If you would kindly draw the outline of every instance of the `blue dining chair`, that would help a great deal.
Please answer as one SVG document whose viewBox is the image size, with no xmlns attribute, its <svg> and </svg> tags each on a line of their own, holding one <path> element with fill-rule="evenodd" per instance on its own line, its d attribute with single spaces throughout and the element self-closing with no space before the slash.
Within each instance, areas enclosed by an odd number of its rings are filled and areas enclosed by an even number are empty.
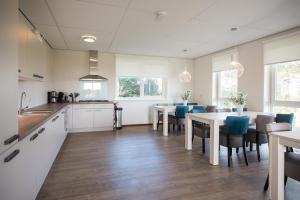
<svg viewBox="0 0 300 200">
<path fill-rule="evenodd" d="M 276 114 L 275 122 L 278 123 L 290 123 L 288 124 L 293 125 L 294 115 L 294 113 L 289 113 L 291 114 Z"/>
<path fill-rule="evenodd" d="M 284 114 L 282 114 L 278 113 L 277 115 L 276 113 L 275 122 L 278 123 L 286 123 L 290 124 L 291 127 L 293 127 L 294 117 L 294 113 Z M 290 152 L 293 152 L 293 148 L 291 147 L 286 147 L 286 150 Z"/>
<path fill-rule="evenodd" d="M 175 106 L 183 105 L 183 103 L 174 103 L 174 107 Z"/>
<path fill-rule="evenodd" d="M 194 136 L 200 137 L 202 140 L 202 153 L 205 154 L 205 140 L 206 138 L 210 138 L 210 129 L 209 125 L 202 123 L 194 121 L 193 120 L 192 138 L 192 143 L 194 140 Z M 207 108 L 203 106 L 193 106 L 192 113 L 205 113 L 207 112 Z"/>
<path fill-rule="evenodd" d="M 175 126 L 177 126 L 177 134 L 178 136 L 178 131 L 182 130 L 181 129 L 181 126 L 184 125 L 185 121 L 185 114 L 189 112 L 189 106 L 178 105 L 175 110 L 175 114 L 169 114 L 168 119 L 169 125 L 173 124 L 173 131 L 175 130 Z"/>
<path fill-rule="evenodd" d="M 237 112 L 237 108 L 232 108 L 232 112 Z M 247 108 L 243 108 L 243 111 L 246 112 L 249 110 Z"/>
<path fill-rule="evenodd" d="M 231 158 L 232 154 L 232 148 L 236 148 L 243 147 L 243 152 L 246 165 L 248 166 L 248 161 L 246 153 L 245 144 L 245 136 L 246 136 L 249 124 L 249 117 L 247 116 L 228 116 L 225 123 L 226 125 L 224 129 L 221 129 L 220 134 L 220 145 L 224 146 L 228 148 L 228 167 L 230 167 Z"/>
<path fill-rule="evenodd" d="M 187 104 L 187 105 L 191 106 L 194 105 L 192 106 L 198 105 L 198 103 L 192 102 L 188 103 Z"/>
</svg>

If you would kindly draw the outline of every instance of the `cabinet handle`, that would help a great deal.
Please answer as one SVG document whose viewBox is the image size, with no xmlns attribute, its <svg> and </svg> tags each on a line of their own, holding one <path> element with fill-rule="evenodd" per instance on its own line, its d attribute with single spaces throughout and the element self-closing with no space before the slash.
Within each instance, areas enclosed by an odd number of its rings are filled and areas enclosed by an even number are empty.
<svg viewBox="0 0 300 200">
<path fill-rule="evenodd" d="M 44 77 L 40 75 L 36 74 L 33 74 L 33 77 L 36 78 L 43 79 Z"/>
<path fill-rule="evenodd" d="M 19 139 L 19 135 L 17 134 L 16 134 L 12 136 L 11 137 L 4 141 L 4 145 L 8 145 L 15 141 L 15 140 Z"/>
<path fill-rule="evenodd" d="M 40 134 L 44 132 L 45 130 L 45 128 L 42 128 L 38 130 L 38 134 Z"/>
<path fill-rule="evenodd" d="M 55 122 L 59 117 L 60 116 L 56 116 L 53 120 L 52 118 L 52 122 Z"/>
<path fill-rule="evenodd" d="M 7 162 L 9 162 L 21 152 L 19 151 L 21 150 L 17 149 L 15 150 L 4 159 L 5 164 Z"/>
<path fill-rule="evenodd" d="M 63 114 L 66 112 L 64 111 L 62 112 L 60 113 Z"/>
<path fill-rule="evenodd" d="M 38 133 L 34 134 L 30 139 L 30 141 L 32 141 L 36 139 L 39 135 Z"/>
</svg>

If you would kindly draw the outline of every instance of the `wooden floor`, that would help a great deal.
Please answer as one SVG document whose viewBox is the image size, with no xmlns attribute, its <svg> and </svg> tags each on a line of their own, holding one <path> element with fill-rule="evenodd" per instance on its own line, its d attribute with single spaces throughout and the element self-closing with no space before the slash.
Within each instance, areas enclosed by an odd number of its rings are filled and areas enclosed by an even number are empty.
<svg viewBox="0 0 300 200">
<path fill-rule="evenodd" d="M 262 146 L 262 161 L 258 164 L 255 151 L 248 153 L 250 166 L 246 167 L 241 150 L 239 154 L 233 153 L 233 167 L 229 169 L 227 165 L 227 153 L 226 149 L 221 148 L 220 157 L 220 166 L 213 166 L 208 163 L 208 147 L 206 155 L 202 155 L 200 139 L 195 139 L 193 151 L 184 150 L 184 135 L 177 136 L 171 133 L 169 137 L 163 137 L 161 131 L 153 132 L 150 126 L 124 127 L 122 131 L 114 132 L 81 133 L 77 134 L 69 134 L 38 196 L 38 200 L 84 200 L 113 199 L 131 200 L 190 199 L 201 199 L 205 200 L 220 199 L 269 199 L 263 191 L 264 182 L 267 175 L 268 155 L 266 146 Z M 300 183 L 289 179 L 286 189 L 286 199 L 299 199 L 300 193 Z"/>
</svg>

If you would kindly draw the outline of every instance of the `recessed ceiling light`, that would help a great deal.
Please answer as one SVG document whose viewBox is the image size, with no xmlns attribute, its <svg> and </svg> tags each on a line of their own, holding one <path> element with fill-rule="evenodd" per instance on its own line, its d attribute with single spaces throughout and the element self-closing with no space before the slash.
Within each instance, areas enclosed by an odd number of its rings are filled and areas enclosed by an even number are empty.
<svg viewBox="0 0 300 200">
<path fill-rule="evenodd" d="M 237 27 L 233 27 L 229 30 L 233 31 L 237 31 L 239 29 Z"/>
<path fill-rule="evenodd" d="M 188 50 L 186 49 L 184 49 L 183 52 L 188 52 Z"/>
<path fill-rule="evenodd" d="M 91 35 L 84 35 L 80 37 L 84 40 L 83 41 L 90 43 L 91 43 L 95 42 L 97 38 L 95 36 Z"/>
</svg>

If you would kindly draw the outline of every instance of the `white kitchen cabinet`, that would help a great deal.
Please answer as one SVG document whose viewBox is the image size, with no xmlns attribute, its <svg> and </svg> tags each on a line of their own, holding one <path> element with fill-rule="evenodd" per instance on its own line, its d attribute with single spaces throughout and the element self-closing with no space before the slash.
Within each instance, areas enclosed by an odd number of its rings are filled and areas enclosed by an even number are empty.
<svg viewBox="0 0 300 200">
<path fill-rule="evenodd" d="M 38 81 L 44 80 L 48 63 L 47 50 L 47 45 L 44 41 L 39 39 L 36 34 L 32 32 L 32 27 L 23 16 L 23 15 L 19 13 L 18 39 L 18 43 L 19 47 L 18 50 L 19 58 L 18 56 L 19 68 L 19 79 L 24 80 L 40 80 Z"/>
<path fill-rule="evenodd" d="M 67 130 L 68 131 L 73 128 L 73 109 L 72 105 L 68 105 L 66 109 L 65 120 L 65 122 Z"/>
<path fill-rule="evenodd" d="M 101 127 L 110 128 L 110 126 L 112 130 L 113 126 L 113 110 L 108 108 L 104 108 L 106 109 L 96 109 L 94 110 L 93 125 L 94 128 L 103 128 Z"/>
<path fill-rule="evenodd" d="M 93 109 L 87 109 L 83 108 L 85 109 L 74 109 L 73 112 L 73 129 L 77 129 L 92 128 L 93 126 Z"/>
<path fill-rule="evenodd" d="M 35 178 L 36 168 L 37 170 L 36 163 L 38 160 L 34 159 L 33 161 L 30 152 L 31 145 L 29 143 L 27 139 L 16 144 L 11 148 L 4 153 L 0 155 L 0 175 L 1 179 L 0 184 L 0 199 L 7 200 L 31 200 L 35 199 L 37 192 Z"/>
<path fill-rule="evenodd" d="M 73 111 L 72 115 L 73 115 L 72 127 L 69 132 L 83 132 L 96 131 L 113 130 L 114 111 L 114 107 L 113 104 L 74 104 L 73 107 Z"/>
<path fill-rule="evenodd" d="M 18 53 L 17 34 L 18 16 L 16 12 L 18 8 L 18 1 L 14 0 L 9 1 L 0 1 L 0 22 L 1 26 L 0 31 L 0 87 L 1 94 L 0 103 L 0 128 L 1 126 L 0 135 L 0 155 L 8 149 L 17 142 L 18 138 L 18 121 L 17 117 L 18 97 Z M 2 180 L 2 176 L 0 179 Z"/>
</svg>

